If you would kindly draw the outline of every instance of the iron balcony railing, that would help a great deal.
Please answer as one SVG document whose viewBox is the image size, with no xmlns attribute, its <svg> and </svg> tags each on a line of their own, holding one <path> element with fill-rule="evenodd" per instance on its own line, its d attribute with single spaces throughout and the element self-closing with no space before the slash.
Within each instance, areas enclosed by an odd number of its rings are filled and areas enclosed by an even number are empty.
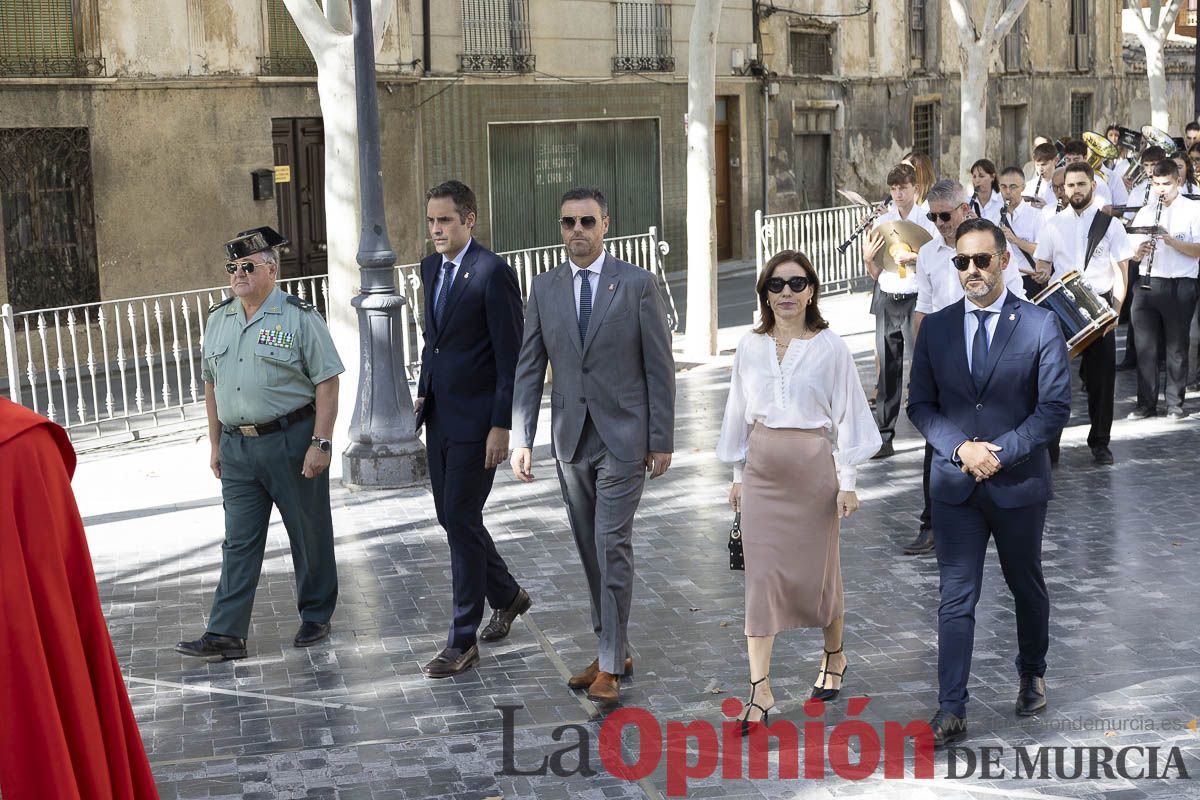
<svg viewBox="0 0 1200 800">
<path fill-rule="evenodd" d="M 99 440 L 203 417 L 204 385 L 200 377 L 203 335 L 209 307 L 226 296 L 226 286 L 17 313 L 7 304 L 2 307 L 3 346 L 9 397 L 63 425 L 76 440 Z M 424 304 L 418 264 L 396 266 L 396 284 L 407 300 L 400 318 L 404 357 L 409 379 L 414 381 L 419 371 Z M 670 250 L 652 227 L 645 234 L 608 239 L 608 253 L 653 272 L 665 297 L 672 329 L 678 318 L 663 272 L 662 257 Z M 527 295 L 534 276 L 552 269 L 567 258 L 562 245 L 501 253 L 516 271 L 523 298 Z M 281 289 L 314 303 L 323 315 L 329 303 L 327 275 L 281 280 Z"/>
<path fill-rule="evenodd" d="M 675 62 L 672 53 L 672 37 L 671 6 L 663 3 L 631 2 L 615 2 L 617 53 L 613 60 L 613 72 L 674 72 Z"/>
<path fill-rule="evenodd" d="M 460 72 L 511 72 L 524 73 L 533 71 L 536 63 L 531 48 L 528 0 L 462 0 L 463 40 L 463 51 L 460 55 Z"/>
</svg>

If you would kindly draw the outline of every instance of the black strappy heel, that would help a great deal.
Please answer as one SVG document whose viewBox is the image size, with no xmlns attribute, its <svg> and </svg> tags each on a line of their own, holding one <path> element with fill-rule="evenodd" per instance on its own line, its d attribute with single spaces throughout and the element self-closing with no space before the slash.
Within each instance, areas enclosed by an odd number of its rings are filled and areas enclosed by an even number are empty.
<svg viewBox="0 0 1200 800">
<path fill-rule="evenodd" d="M 840 694 L 840 687 L 835 689 L 825 687 L 827 679 L 835 676 L 844 680 L 845 674 L 848 670 L 848 661 L 841 672 L 828 671 L 828 657 L 835 654 L 842 653 L 844 649 L 844 645 L 834 652 L 823 649 L 825 656 L 823 660 L 817 683 L 815 684 L 810 698 L 828 702 L 835 700 Z"/>
<path fill-rule="evenodd" d="M 741 720 L 740 735 L 744 737 L 748 735 L 758 724 L 769 725 L 769 713 L 775 707 L 773 706 L 769 709 L 763 707 L 754 702 L 754 696 L 757 685 L 768 679 L 770 675 L 766 675 L 756 681 L 751 681 L 752 690 L 748 701 L 745 707 L 748 717 L 749 709 L 756 708 L 762 712 L 762 717 L 760 721 L 750 721 L 744 718 Z"/>
</svg>

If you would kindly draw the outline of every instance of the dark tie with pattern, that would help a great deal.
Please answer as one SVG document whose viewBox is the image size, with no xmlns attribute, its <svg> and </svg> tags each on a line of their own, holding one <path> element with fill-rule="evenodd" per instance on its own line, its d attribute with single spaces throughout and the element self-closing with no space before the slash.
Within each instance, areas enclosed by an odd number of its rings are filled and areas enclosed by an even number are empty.
<svg viewBox="0 0 1200 800">
<path fill-rule="evenodd" d="M 977 391 L 982 390 L 989 348 L 986 322 L 989 312 L 982 309 L 971 311 L 977 317 L 978 325 L 972 344 L 972 357 L 971 372 Z"/>
<path fill-rule="evenodd" d="M 452 270 L 454 269 L 454 263 L 450 261 L 444 261 L 442 267 L 442 279 L 438 294 L 435 300 L 434 309 L 434 313 L 435 321 L 440 325 L 442 321 L 442 317 L 451 285 Z"/>
<path fill-rule="evenodd" d="M 584 343 L 589 324 L 592 305 L 592 291 L 588 270 L 580 270 L 578 274 L 581 280 L 579 299 L 578 325 L 581 344 Z"/>
</svg>

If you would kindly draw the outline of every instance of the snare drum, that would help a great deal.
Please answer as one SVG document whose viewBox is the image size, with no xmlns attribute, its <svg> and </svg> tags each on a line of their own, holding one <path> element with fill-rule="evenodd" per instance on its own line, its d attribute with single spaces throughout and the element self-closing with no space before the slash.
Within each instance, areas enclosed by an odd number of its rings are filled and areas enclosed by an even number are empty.
<svg viewBox="0 0 1200 800">
<path fill-rule="evenodd" d="M 1067 342 L 1070 357 L 1075 357 L 1103 335 L 1104 330 L 1117 318 L 1117 314 L 1106 302 L 1084 283 L 1082 274 L 1077 271 L 1071 271 L 1051 283 L 1031 301 L 1035 304 L 1052 311 L 1057 317 Z"/>
</svg>

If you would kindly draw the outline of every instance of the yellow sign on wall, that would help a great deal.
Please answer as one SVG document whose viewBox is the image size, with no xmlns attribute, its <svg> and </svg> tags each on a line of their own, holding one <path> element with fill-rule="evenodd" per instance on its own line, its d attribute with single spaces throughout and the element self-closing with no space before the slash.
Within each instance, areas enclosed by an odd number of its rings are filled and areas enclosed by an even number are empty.
<svg viewBox="0 0 1200 800">
<path fill-rule="evenodd" d="M 290 165 L 276 165 L 274 168 L 274 183 L 291 183 L 291 169 Z"/>
</svg>

